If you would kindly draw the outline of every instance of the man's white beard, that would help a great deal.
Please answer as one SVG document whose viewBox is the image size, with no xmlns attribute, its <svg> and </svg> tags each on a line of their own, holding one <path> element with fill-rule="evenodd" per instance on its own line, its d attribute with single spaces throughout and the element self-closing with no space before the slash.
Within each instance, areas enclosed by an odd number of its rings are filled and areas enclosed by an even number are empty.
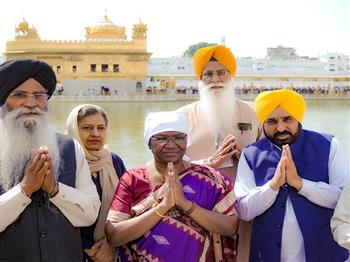
<svg viewBox="0 0 350 262">
<path fill-rule="evenodd" d="M 51 156 L 54 164 L 54 172 L 57 182 L 59 158 L 59 150 L 54 129 L 49 119 L 48 112 L 43 111 L 38 108 L 30 109 L 24 107 L 15 110 L 9 111 L 5 105 L 1 107 L 0 130 L 0 187 L 7 191 L 15 185 L 20 182 L 24 174 L 24 170 L 31 157 L 31 150 L 37 150 L 40 146 L 44 146 L 48 147 L 50 156 Z M 35 113 L 31 115 L 24 115 L 29 113 Z"/>
<path fill-rule="evenodd" d="M 236 127 L 236 98 L 232 79 L 230 79 L 225 83 L 218 83 L 205 85 L 202 81 L 199 81 L 200 102 L 206 116 L 208 125 L 211 132 L 215 137 L 221 139 L 225 138 L 228 134 L 232 134 L 233 129 Z M 224 88 L 216 89 L 211 89 L 212 86 L 221 86 Z"/>
</svg>

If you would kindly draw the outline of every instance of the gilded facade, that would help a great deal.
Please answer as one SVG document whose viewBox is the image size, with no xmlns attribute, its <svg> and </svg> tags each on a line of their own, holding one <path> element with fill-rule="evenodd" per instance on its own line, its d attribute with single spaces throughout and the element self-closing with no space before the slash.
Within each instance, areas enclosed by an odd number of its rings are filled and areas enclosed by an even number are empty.
<svg viewBox="0 0 350 262">
<path fill-rule="evenodd" d="M 5 55 L 7 60 L 19 58 L 30 58 L 43 60 L 52 66 L 56 74 L 58 81 L 64 85 L 72 87 L 71 94 L 79 92 L 83 89 L 90 88 L 98 89 L 101 86 L 106 86 L 113 89 L 118 88 L 137 88 L 140 92 L 140 87 L 143 88 L 147 74 L 149 58 L 151 54 L 147 52 L 147 26 L 140 21 L 139 23 L 134 25 L 131 40 L 127 40 L 127 36 L 125 32 L 125 27 L 121 27 L 116 25 L 110 20 L 106 14 L 103 22 L 96 26 L 84 28 L 86 31 L 85 40 L 79 41 L 42 40 L 37 30 L 34 26 L 30 26 L 25 20 L 16 26 L 16 32 L 15 39 L 7 42 Z"/>
</svg>

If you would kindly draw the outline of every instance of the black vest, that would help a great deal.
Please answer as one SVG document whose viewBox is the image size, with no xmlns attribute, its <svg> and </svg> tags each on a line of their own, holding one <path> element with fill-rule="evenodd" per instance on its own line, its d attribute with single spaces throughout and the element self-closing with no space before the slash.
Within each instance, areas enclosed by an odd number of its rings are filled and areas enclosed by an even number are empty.
<svg viewBox="0 0 350 262">
<path fill-rule="evenodd" d="M 20 215 L 18 219 L 6 228 L 6 230 L 0 233 L 0 262 L 10 261 L 27 262 L 49 261 L 51 262 L 82 261 L 81 239 L 80 238 L 79 228 L 73 227 L 66 217 L 48 199 L 46 192 L 39 190 L 30 196 L 32 201 Z M 75 188 L 76 159 L 75 156 L 75 149 L 73 140 L 65 136 L 58 134 L 57 136 L 60 152 L 59 182 Z M 0 187 L 0 194 L 3 193 Z"/>
</svg>

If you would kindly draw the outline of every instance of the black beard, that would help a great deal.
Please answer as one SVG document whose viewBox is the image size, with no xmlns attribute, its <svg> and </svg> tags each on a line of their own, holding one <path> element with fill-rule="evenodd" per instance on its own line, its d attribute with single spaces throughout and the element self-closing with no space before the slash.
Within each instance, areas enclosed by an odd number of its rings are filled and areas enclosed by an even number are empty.
<svg viewBox="0 0 350 262">
<path fill-rule="evenodd" d="M 297 132 L 293 135 L 291 132 L 287 131 L 280 132 L 276 132 L 272 137 L 267 134 L 264 128 L 263 129 L 265 135 L 267 139 L 275 145 L 281 148 L 282 148 L 283 145 L 290 145 L 294 143 L 298 138 L 302 129 L 302 126 L 299 122 Z M 286 134 L 290 135 L 290 137 L 286 139 L 282 140 L 278 139 L 279 134 L 280 135 L 283 135 Z"/>
</svg>

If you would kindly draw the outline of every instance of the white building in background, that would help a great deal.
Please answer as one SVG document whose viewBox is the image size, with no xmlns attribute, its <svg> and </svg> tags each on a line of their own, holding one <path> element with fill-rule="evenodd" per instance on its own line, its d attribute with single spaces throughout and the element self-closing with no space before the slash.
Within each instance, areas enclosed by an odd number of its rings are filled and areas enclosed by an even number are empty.
<svg viewBox="0 0 350 262">
<path fill-rule="evenodd" d="M 171 58 L 151 58 L 148 64 L 148 77 L 146 80 L 146 87 L 153 89 L 158 89 L 163 90 L 169 88 L 175 88 L 178 90 L 183 91 L 187 89 L 191 89 L 196 88 L 197 83 L 194 72 L 191 57 L 173 57 Z"/>
<path fill-rule="evenodd" d="M 350 92 L 350 61 L 348 55 L 337 53 L 328 53 L 318 57 L 298 56 L 294 48 L 279 46 L 275 48 L 268 48 L 266 58 L 237 57 L 237 75 L 234 80 L 238 89 L 259 89 L 261 90 L 279 88 L 286 88 L 320 90 L 336 90 L 334 91 L 347 90 Z M 192 63 L 192 58 L 186 57 L 172 57 L 170 58 L 151 58 L 148 65 L 148 77 L 146 81 L 146 87 L 152 87 L 156 83 L 160 84 L 160 88 L 175 87 L 180 90 L 185 88 L 192 89 L 197 85 Z"/>
<path fill-rule="evenodd" d="M 298 55 L 296 53 L 296 49 L 294 48 L 279 46 L 275 48 L 267 48 L 267 52 L 266 59 L 297 59 L 298 57 Z"/>
</svg>

